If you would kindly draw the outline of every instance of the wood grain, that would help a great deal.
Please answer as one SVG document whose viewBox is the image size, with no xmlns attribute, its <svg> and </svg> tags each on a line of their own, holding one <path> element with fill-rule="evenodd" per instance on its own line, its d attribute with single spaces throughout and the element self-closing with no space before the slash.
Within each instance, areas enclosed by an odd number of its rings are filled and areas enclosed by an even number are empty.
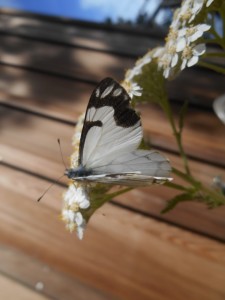
<svg viewBox="0 0 225 300">
<path fill-rule="evenodd" d="M 37 290 L 38 284 L 42 284 L 43 288 L 39 292 L 46 297 L 51 299 L 82 300 L 91 299 L 96 300 L 111 299 L 109 300 L 117 299 L 108 294 L 104 293 L 85 284 L 74 278 L 56 270 L 40 260 L 35 259 L 27 253 L 26 254 L 13 248 L 4 246 L 0 248 L 0 255 L 1 259 L 0 272 L 18 282 L 33 290 Z M 6 297 L 2 299 L 10 299 Z M 30 297 L 29 300 L 34 298 Z M 15 299 L 15 297 L 11 299 Z"/>
<path fill-rule="evenodd" d="M 62 22 L 51 22 L 51 20 L 41 20 L 34 15 L 25 17 L 23 16 L 6 14 L 8 12 L 1 11 L 0 19 L 1 27 L 0 32 L 9 35 L 15 35 L 28 38 L 45 40 L 49 42 L 62 43 L 66 45 L 84 47 L 100 51 L 118 53 L 122 54 L 140 56 L 145 54 L 146 49 L 156 47 L 162 44 L 162 39 L 156 37 L 154 38 L 149 38 L 149 36 L 132 33 L 125 35 L 119 30 L 107 30 L 103 24 L 102 29 L 84 26 L 80 24 L 70 25 L 68 23 L 62 24 Z"/>
<path fill-rule="evenodd" d="M 97 82 L 109 75 L 122 79 L 124 74 L 124 70 L 132 65 L 134 60 L 129 58 L 122 58 L 105 53 L 101 53 L 92 50 L 67 47 L 60 45 L 52 45 L 44 42 L 27 40 L 16 37 L 12 37 L 0 35 L 0 41 L 1 45 L 0 52 L 1 62 L 7 64 L 11 64 L 15 66 L 24 66 L 40 70 L 58 74 L 61 76 L 68 76 L 74 78 L 80 78 L 84 80 L 89 80 Z"/>
<path fill-rule="evenodd" d="M 105 52 L 100 52 L 95 49 L 69 46 L 57 44 L 56 45 L 38 40 L 32 40 L 16 36 L 0 35 L 0 41 L 1 45 L 0 52 L 0 64 L 12 66 L 19 68 L 27 68 L 35 72 L 43 72 L 52 75 L 62 77 L 70 80 L 79 79 L 96 83 L 105 77 L 110 76 L 118 80 L 122 80 L 127 69 L 132 68 L 136 59 L 122 55 L 115 55 Z M 186 70 L 175 80 L 168 84 L 170 98 L 173 98 L 182 102 L 184 98 L 188 100 L 192 103 L 196 103 L 201 106 L 211 107 L 211 103 L 215 98 L 224 93 L 224 86 L 225 80 L 223 76 L 214 72 L 206 71 L 200 68 L 193 70 L 192 68 Z M 102 43 L 108 43 L 103 38 Z"/>
<path fill-rule="evenodd" d="M 47 297 L 39 294 L 15 281 L 1 274 L 0 275 L 0 297 L 1 299 L 14 300 L 15 298 L 19 300 L 31 300 L 29 299 L 36 300 L 44 300 L 51 299 Z"/>
<path fill-rule="evenodd" d="M 93 85 L 53 78 L 46 76 L 35 74 L 31 74 L 28 76 L 27 72 L 3 68 L 0 77 L 0 103 L 13 105 L 15 107 L 29 109 L 34 112 L 40 113 L 46 116 L 50 116 L 71 122 L 75 122 L 80 114 L 84 112 L 91 93 L 94 87 Z M 190 107 L 185 119 L 185 124 L 183 138 L 184 147 L 188 155 L 194 158 L 203 159 L 220 166 L 225 166 L 224 158 L 225 152 L 224 130 L 224 126 L 216 116 L 209 111 L 204 111 Z M 138 107 L 141 113 L 145 136 L 146 140 L 152 143 L 155 147 L 166 148 L 173 151 L 177 151 L 177 147 L 169 125 L 161 109 L 155 105 L 143 105 Z M 180 107 L 174 105 L 174 111 L 175 121 L 178 121 Z"/>
<path fill-rule="evenodd" d="M 57 140 L 60 136 L 64 155 L 67 162 L 72 151 L 71 140 L 73 132 L 73 127 L 61 123 L 36 116 L 29 115 L 25 115 L 25 113 L 7 109 L 3 109 L 2 112 L 0 138 L 0 154 L 4 162 L 42 176 L 54 179 L 64 173 L 64 167 L 61 161 Z M 164 187 L 159 187 L 153 188 L 151 187 L 139 190 L 136 190 L 129 194 L 119 198 L 118 201 L 132 208 L 138 209 L 141 212 L 166 220 L 173 222 L 194 230 L 225 240 L 225 217 L 224 219 L 225 209 L 221 208 L 212 212 L 208 210 L 202 205 L 190 203 L 186 205 L 181 205 L 172 213 L 168 215 L 160 215 L 160 211 L 164 208 L 166 201 L 175 195 L 174 191 Z M 225 170 L 208 164 L 195 161 L 190 161 L 193 174 L 207 185 L 211 185 L 213 177 L 217 175 L 225 176 Z M 182 169 L 182 164 L 180 159 L 174 155 L 164 152 L 170 158 L 172 166 Z M 42 191 L 35 195 L 37 200 L 49 183 L 46 183 Z M 68 179 L 64 178 L 62 182 L 66 183 Z M 180 182 L 175 177 L 175 182 Z M 203 222 L 198 222 L 200 217 Z"/>
<path fill-rule="evenodd" d="M 191 286 L 192 299 L 221 300 L 225 297 L 224 277 L 225 273 L 225 246 L 219 243 L 162 223 L 129 211 L 107 204 L 92 218 L 83 241 L 78 241 L 74 235 L 66 233 L 63 224 L 57 218 L 61 204 L 52 193 L 44 202 L 38 204 L 33 201 L 33 193 L 37 187 L 40 191 L 44 182 L 22 173 L 4 168 L 4 179 L 0 178 L 2 200 L 0 204 L 0 220 L 6 225 L 0 228 L 0 237 L 1 243 L 16 247 L 25 253 L 39 259 L 58 270 L 67 274 L 93 287 L 112 294 L 117 297 L 125 299 L 184 299 L 189 295 Z M 12 172 L 16 182 L 8 181 L 6 176 Z M 18 209 L 14 209 L 15 205 Z"/>
<path fill-rule="evenodd" d="M 0 11 L 0 160 L 0 209 L 0 298 L 26 300 L 69 299 L 126 299 L 181 300 L 190 298 L 194 300 L 225 300 L 225 207 L 209 211 L 203 204 L 190 202 L 184 203 L 168 214 L 160 214 L 167 200 L 177 193 L 162 186 L 136 189 L 115 199 L 101 208 L 91 219 L 82 242 L 73 234 L 68 234 L 59 218 L 62 202 L 62 194 L 65 190 L 67 179 L 63 179 L 61 185 L 56 184 L 38 204 L 36 200 L 48 186 L 50 182 L 64 172 L 56 139 L 61 139 L 64 157 L 67 162 L 72 151 L 71 140 L 76 119 L 85 109 L 91 92 L 98 81 L 107 75 L 121 81 L 126 69 L 132 67 L 136 58 L 144 53 L 148 47 L 154 47 L 162 43 L 160 38 L 154 39 L 142 34 L 114 30 L 108 31 L 101 25 L 91 28 L 89 24 L 64 22 L 51 19 Z M 172 101 L 177 123 L 181 104 L 187 99 L 191 106 L 187 115 L 184 132 L 184 146 L 189 157 L 193 174 L 209 187 L 215 175 L 225 176 L 225 152 L 224 127 L 212 112 L 212 101 L 224 92 L 225 77 L 199 68 L 188 68 L 175 80 L 168 84 L 169 97 Z M 161 110 L 155 105 L 140 106 L 146 141 L 169 157 L 173 166 L 183 169 L 170 128 Z M 43 289 L 38 293 L 35 287 L 38 282 L 44 283 Z M 181 182 L 175 177 L 174 182 Z"/>
</svg>

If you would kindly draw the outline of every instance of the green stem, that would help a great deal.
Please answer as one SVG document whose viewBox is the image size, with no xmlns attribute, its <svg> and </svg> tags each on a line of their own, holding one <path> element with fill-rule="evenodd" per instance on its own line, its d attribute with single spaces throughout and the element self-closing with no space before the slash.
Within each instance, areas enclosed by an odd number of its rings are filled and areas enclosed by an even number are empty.
<svg viewBox="0 0 225 300">
<path fill-rule="evenodd" d="M 225 57 L 225 52 L 208 52 L 210 53 L 206 53 L 204 54 L 204 58 L 209 57 Z"/>
<path fill-rule="evenodd" d="M 165 183 L 166 186 L 179 190 L 185 191 L 193 195 L 193 199 L 197 199 L 199 198 L 201 202 L 203 202 L 209 206 L 212 207 L 217 207 L 223 205 L 225 205 L 225 196 L 219 192 L 217 192 L 217 191 L 207 187 L 197 180 L 192 176 L 186 174 L 179 170 L 175 168 L 173 168 L 173 173 L 187 182 L 192 186 L 190 187 L 184 187 L 178 184 L 175 184 L 171 182 Z"/>
<path fill-rule="evenodd" d="M 183 191 L 187 191 L 187 188 L 178 184 L 176 184 L 172 182 L 168 182 L 164 183 L 164 185 L 170 188 Z"/>
<path fill-rule="evenodd" d="M 178 147 L 180 154 L 183 160 L 184 166 L 185 169 L 187 174 L 190 174 L 190 171 L 186 154 L 185 153 L 182 143 L 181 137 L 181 133 L 178 131 L 177 131 L 173 116 L 172 112 L 171 107 L 167 98 L 164 95 L 164 101 L 162 101 L 162 107 L 167 116 L 168 119 L 171 125 L 173 133 L 175 137 Z"/>
<path fill-rule="evenodd" d="M 198 65 L 204 67 L 215 71 L 219 73 L 225 74 L 225 68 L 220 67 L 214 64 L 212 64 L 208 62 L 203 61 L 199 61 Z"/>
<path fill-rule="evenodd" d="M 202 184 L 200 190 L 205 193 L 205 194 L 210 196 L 211 199 L 213 199 L 213 207 L 217 207 L 223 205 L 225 205 L 225 199 L 224 195 L 220 193 L 215 190 L 209 188 L 203 185 Z"/>
<path fill-rule="evenodd" d="M 202 183 L 196 180 L 190 175 L 183 172 L 175 168 L 174 169 L 173 167 L 172 172 L 190 184 L 196 189 L 198 189 L 200 186 L 201 184 Z"/>
</svg>

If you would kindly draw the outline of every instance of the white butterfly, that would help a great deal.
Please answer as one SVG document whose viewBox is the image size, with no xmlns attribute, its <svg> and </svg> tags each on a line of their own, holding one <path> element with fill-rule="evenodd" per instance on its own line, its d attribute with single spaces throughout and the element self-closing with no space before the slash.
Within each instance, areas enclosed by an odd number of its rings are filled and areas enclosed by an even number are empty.
<svg viewBox="0 0 225 300">
<path fill-rule="evenodd" d="M 80 142 L 78 163 L 79 167 L 68 169 L 64 172 L 69 178 L 75 181 L 90 182 L 95 182 L 119 185 L 132 186 L 142 186 L 154 183 L 161 183 L 172 180 L 170 177 L 171 167 L 168 160 L 155 150 L 150 151 L 138 149 L 143 137 L 142 128 L 140 118 L 134 110 L 130 106 L 130 97 L 123 87 L 109 77 L 100 82 L 92 94 L 87 107 Z"/>
</svg>

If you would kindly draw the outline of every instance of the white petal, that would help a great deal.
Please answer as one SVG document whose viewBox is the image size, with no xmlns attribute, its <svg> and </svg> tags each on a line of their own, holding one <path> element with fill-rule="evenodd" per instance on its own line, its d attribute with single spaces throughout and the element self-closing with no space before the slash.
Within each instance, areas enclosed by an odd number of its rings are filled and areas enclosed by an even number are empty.
<svg viewBox="0 0 225 300">
<path fill-rule="evenodd" d="M 69 222 L 73 222 L 75 217 L 75 213 L 71 210 L 63 210 L 62 213 L 63 218 L 67 221 Z"/>
<path fill-rule="evenodd" d="M 90 205 L 90 201 L 88 199 L 84 199 L 79 205 L 80 208 L 83 209 L 87 209 Z"/>
<path fill-rule="evenodd" d="M 162 56 L 163 52 L 164 54 L 165 48 L 164 47 L 161 47 L 157 48 L 153 55 L 154 59 L 156 57 Z"/>
<path fill-rule="evenodd" d="M 186 67 L 187 59 L 183 59 L 181 66 L 181 70 L 182 70 Z"/>
<path fill-rule="evenodd" d="M 171 66 L 171 67 L 175 67 L 178 61 L 178 55 L 176 52 L 172 59 Z"/>
<path fill-rule="evenodd" d="M 194 5 L 192 9 L 193 16 L 194 15 L 195 15 L 202 9 L 204 2 L 204 0 L 195 0 Z"/>
<path fill-rule="evenodd" d="M 133 91 L 133 95 L 136 96 L 140 97 L 142 94 L 142 92 L 140 91 Z"/>
<path fill-rule="evenodd" d="M 163 73 L 164 77 L 167 78 L 169 77 L 170 69 L 171 68 L 166 68 Z"/>
<path fill-rule="evenodd" d="M 214 0 L 208 0 L 206 4 L 207 7 L 209 7 L 212 3 Z"/>
<path fill-rule="evenodd" d="M 183 28 L 181 28 L 178 32 L 178 37 L 184 37 L 185 36 L 187 31 L 187 27 Z"/>
<path fill-rule="evenodd" d="M 84 235 L 84 232 L 85 228 L 80 226 L 78 227 L 77 228 L 77 235 L 80 240 L 82 240 Z"/>
<path fill-rule="evenodd" d="M 212 27 L 210 25 L 206 24 L 199 24 L 197 27 L 199 31 L 203 31 L 203 32 L 207 31 Z"/>
<path fill-rule="evenodd" d="M 206 49 L 206 48 L 205 44 L 201 43 L 203 44 L 196 45 L 193 49 L 193 54 L 199 56 L 205 53 Z"/>
<path fill-rule="evenodd" d="M 190 67 L 194 65 L 198 62 L 199 59 L 198 56 L 194 56 L 190 58 L 187 63 L 187 66 Z"/>
<path fill-rule="evenodd" d="M 180 38 L 177 42 L 176 48 L 176 52 L 178 52 L 183 51 L 186 45 L 186 39 L 184 38 Z"/>
<path fill-rule="evenodd" d="M 74 221 L 76 222 L 77 226 L 80 226 L 84 221 L 82 214 L 79 212 L 78 211 L 75 215 Z"/>
<path fill-rule="evenodd" d="M 203 35 L 203 32 L 201 31 L 196 31 L 194 34 L 189 37 L 189 42 L 194 42 L 195 41 Z"/>
</svg>

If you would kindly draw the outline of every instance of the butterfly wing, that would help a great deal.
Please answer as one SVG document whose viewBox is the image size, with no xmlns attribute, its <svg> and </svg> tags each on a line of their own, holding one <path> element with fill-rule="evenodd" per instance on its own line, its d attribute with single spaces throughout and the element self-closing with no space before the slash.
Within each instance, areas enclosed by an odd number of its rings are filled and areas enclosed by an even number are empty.
<svg viewBox="0 0 225 300">
<path fill-rule="evenodd" d="M 105 78 L 92 93 L 86 112 L 83 128 L 81 135 L 79 154 L 79 164 L 88 170 L 93 171 L 90 176 L 76 178 L 76 180 L 83 180 L 116 184 L 136 186 L 162 182 L 170 180 L 169 176 L 171 169 L 169 161 L 156 151 L 136 150 L 139 146 L 143 136 L 140 118 L 134 110 L 130 106 L 130 98 L 126 91 L 116 82 L 110 78 Z"/>
<path fill-rule="evenodd" d="M 161 184 L 167 181 L 173 180 L 170 177 L 171 167 L 169 162 L 166 158 L 156 151 L 137 150 L 130 153 L 123 154 L 112 161 L 108 165 L 96 167 L 93 171 L 94 175 L 87 176 L 86 178 L 76 178 L 79 180 L 85 180 L 91 182 L 96 182 L 112 184 L 120 185 L 133 186 L 140 186 L 149 185 L 154 183 Z"/>
<path fill-rule="evenodd" d="M 170 177 L 171 167 L 169 161 L 163 156 L 158 152 L 154 150 L 149 151 L 145 150 L 135 150 L 135 151 L 128 153 L 123 154 L 119 156 L 110 162 L 110 164 L 103 166 L 98 166 L 94 168 L 94 174 L 105 174 L 122 173 L 120 174 L 129 173 L 134 173 L 143 175 L 147 176 L 158 177 Z"/>
<path fill-rule="evenodd" d="M 94 169 L 99 166 L 105 166 L 111 162 L 114 159 L 124 153 L 128 153 L 136 150 L 140 143 L 143 135 L 140 118 L 134 110 L 129 106 L 130 98 L 125 89 L 112 79 L 110 78 L 105 78 L 96 88 L 92 94 L 86 111 L 84 123 L 80 141 L 79 158 L 79 164 L 83 166 L 87 169 Z"/>
<path fill-rule="evenodd" d="M 81 181 L 83 181 L 91 183 L 101 183 L 108 184 L 125 186 L 132 187 L 141 187 L 150 185 L 155 184 L 162 184 L 169 181 L 172 181 L 172 178 L 162 177 L 158 177 L 143 175 L 137 172 L 135 173 L 125 173 L 111 174 L 91 175 L 84 178 L 85 177 L 80 177 L 76 178 L 76 180 Z"/>
</svg>

